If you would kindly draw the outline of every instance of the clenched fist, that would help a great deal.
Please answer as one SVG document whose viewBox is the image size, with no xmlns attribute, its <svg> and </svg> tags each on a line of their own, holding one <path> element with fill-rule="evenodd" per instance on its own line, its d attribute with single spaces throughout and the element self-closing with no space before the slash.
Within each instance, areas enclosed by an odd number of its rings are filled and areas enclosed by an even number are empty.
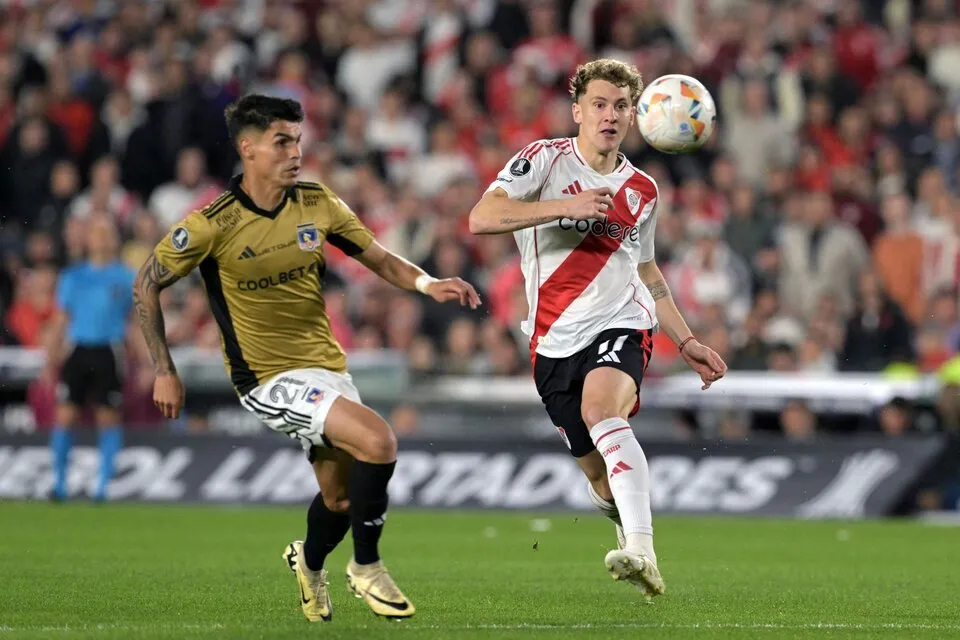
<svg viewBox="0 0 960 640">
<path fill-rule="evenodd" d="M 613 191 L 607 187 L 601 187 L 583 191 L 571 199 L 563 201 L 565 205 L 565 211 L 563 217 L 576 220 L 605 220 L 607 216 L 606 212 L 612 205 Z"/>
</svg>

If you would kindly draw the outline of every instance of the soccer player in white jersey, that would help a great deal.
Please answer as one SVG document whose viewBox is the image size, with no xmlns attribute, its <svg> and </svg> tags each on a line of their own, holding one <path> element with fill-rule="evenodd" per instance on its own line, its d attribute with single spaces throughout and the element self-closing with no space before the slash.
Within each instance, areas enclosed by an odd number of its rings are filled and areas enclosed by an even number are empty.
<svg viewBox="0 0 960 640">
<path fill-rule="evenodd" d="M 588 491 L 595 505 L 617 525 L 618 549 L 608 552 L 604 562 L 614 579 L 630 581 L 648 598 L 665 592 L 654 549 L 648 464 L 627 419 L 639 409 L 638 391 L 652 351 L 652 333 L 658 326 L 677 344 L 685 361 L 701 378 L 704 390 L 723 376 L 727 367 L 717 353 L 697 341 L 685 322 L 654 259 L 654 236 L 659 192 L 654 179 L 633 167 L 618 149 L 635 117 L 635 105 L 644 86 L 636 67 L 604 58 L 579 67 L 570 82 L 573 119 L 580 126 L 577 138 L 534 141 L 514 156 L 470 213 L 470 229 L 475 234 L 513 233 L 520 249 L 530 313 L 522 328 L 530 337 L 535 383 L 549 416 L 588 479 Z"/>
</svg>

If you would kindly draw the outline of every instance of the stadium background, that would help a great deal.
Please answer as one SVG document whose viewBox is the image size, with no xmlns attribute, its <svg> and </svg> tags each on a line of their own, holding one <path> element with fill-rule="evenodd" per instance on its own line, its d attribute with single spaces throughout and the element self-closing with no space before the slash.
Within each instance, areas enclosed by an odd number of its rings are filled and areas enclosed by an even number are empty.
<svg viewBox="0 0 960 640">
<path fill-rule="evenodd" d="M 0 9 L 0 279 L 2 444 L 51 428 L 55 387 L 38 379 L 59 269 L 83 256 L 83 229 L 97 215 L 113 219 L 123 238 L 122 259 L 136 269 L 168 227 L 215 197 L 238 166 L 221 118 L 225 104 L 248 90 L 296 98 L 306 106 L 303 179 L 323 181 L 344 198 L 387 246 L 441 277 L 460 276 L 476 284 L 486 302 L 481 313 L 469 313 L 393 290 L 331 247 L 325 293 L 335 332 L 348 351 L 361 390 L 409 443 L 454 439 L 453 450 L 500 450 L 503 436 L 564 453 L 533 392 L 520 320 L 526 313 L 517 252 L 511 236 L 473 237 L 467 232 L 467 213 L 508 157 L 534 138 L 574 135 L 564 82 L 579 61 L 606 55 L 635 63 L 648 80 L 669 72 L 692 74 L 710 87 L 719 107 L 718 129 L 705 150 L 676 158 L 652 152 L 632 130 L 623 152 L 661 185 L 656 256 L 694 332 L 727 360 L 732 373 L 706 395 L 698 393 L 669 339 L 659 335 L 636 429 L 645 439 L 773 450 L 799 442 L 828 454 L 849 446 L 937 438 L 945 461 L 932 476 L 907 484 L 885 509 L 957 509 L 957 465 L 944 437 L 960 427 L 960 323 L 957 292 L 960 281 L 960 3 L 943 0 L 780 2 L 725 0 L 347 0 L 53 1 L 7 0 Z M 152 372 L 139 335 L 132 325 L 127 344 L 126 424 L 135 432 L 205 434 L 195 442 L 261 433 L 263 428 L 241 411 L 225 384 L 215 326 L 197 279 L 163 293 L 168 332 L 190 395 L 186 419 L 166 425 L 151 403 Z"/>
</svg>

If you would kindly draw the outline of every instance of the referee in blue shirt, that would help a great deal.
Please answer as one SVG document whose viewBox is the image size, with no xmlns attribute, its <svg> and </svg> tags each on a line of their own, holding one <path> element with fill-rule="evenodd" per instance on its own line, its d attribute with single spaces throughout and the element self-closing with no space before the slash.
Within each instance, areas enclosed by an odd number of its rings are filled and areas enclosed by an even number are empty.
<svg viewBox="0 0 960 640">
<path fill-rule="evenodd" d="M 107 486 L 113 474 L 115 456 L 122 446 L 121 412 L 122 387 L 118 355 L 125 339 L 127 323 L 133 306 L 132 290 L 135 274 L 117 259 L 118 236 L 111 220 L 99 217 L 89 221 L 86 261 L 67 268 L 61 273 L 57 292 L 58 316 L 53 342 L 48 352 L 48 376 L 54 376 L 64 350 L 64 338 L 74 348 L 62 365 L 58 395 L 57 424 L 51 436 L 54 475 L 53 500 L 65 500 L 68 494 L 67 475 L 73 428 L 86 407 L 93 406 L 99 434 L 100 469 L 94 498 L 99 501 L 106 500 Z"/>
</svg>

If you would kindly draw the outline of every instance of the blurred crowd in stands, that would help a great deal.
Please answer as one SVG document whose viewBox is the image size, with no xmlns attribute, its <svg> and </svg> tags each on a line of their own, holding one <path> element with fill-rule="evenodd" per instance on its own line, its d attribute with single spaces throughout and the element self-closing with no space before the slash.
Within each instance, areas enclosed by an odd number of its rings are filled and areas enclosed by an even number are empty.
<svg viewBox="0 0 960 640">
<path fill-rule="evenodd" d="M 7 0 L 0 8 L 0 305 L 3 343 L 42 347 L 59 269 L 84 255 L 85 226 L 97 215 L 113 219 L 123 239 L 121 258 L 136 270 L 168 227 L 216 197 L 238 165 L 222 120 L 223 107 L 248 90 L 296 98 L 306 106 L 303 179 L 323 181 L 343 197 L 387 245 L 440 277 L 460 276 L 476 284 L 487 304 L 478 315 L 396 291 L 330 247 L 326 298 L 337 336 L 347 349 L 403 349 L 417 374 L 528 375 L 527 345 L 518 328 L 526 309 L 516 248 L 510 236 L 474 237 L 467 232 L 467 213 L 509 157 L 533 139 L 575 135 L 565 81 L 578 62 L 602 55 L 635 63 L 648 80 L 667 73 L 687 73 L 705 82 L 719 105 L 719 127 L 706 148 L 694 155 L 668 156 L 651 151 L 632 130 L 623 149 L 633 163 L 656 178 L 660 187 L 657 258 L 684 313 L 700 339 L 720 352 L 733 369 L 807 372 L 904 370 L 935 373 L 960 350 L 957 288 L 960 282 L 960 3 L 955 0 L 245 0 Z M 218 349 L 219 339 L 198 280 L 164 293 L 170 344 Z M 683 366 L 673 345 L 663 334 L 656 338 L 652 376 Z M 150 372 L 135 347 L 130 354 L 132 393 L 149 397 Z"/>
</svg>

